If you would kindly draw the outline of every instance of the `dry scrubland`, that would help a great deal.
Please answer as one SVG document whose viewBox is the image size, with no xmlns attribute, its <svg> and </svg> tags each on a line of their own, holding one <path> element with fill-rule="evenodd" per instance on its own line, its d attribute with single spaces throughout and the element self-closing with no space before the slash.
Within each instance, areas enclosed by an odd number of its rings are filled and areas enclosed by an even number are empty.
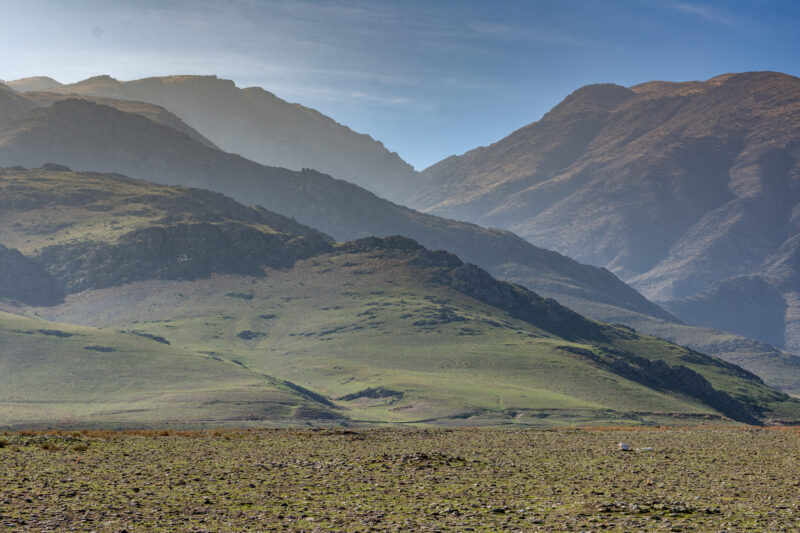
<svg viewBox="0 0 800 533">
<path fill-rule="evenodd" d="M 407 531 L 411 530 L 474 531 L 515 530 L 599 531 L 794 530 L 800 513 L 798 470 L 800 466 L 800 431 L 712 427 L 684 429 L 428 430 L 266 430 L 198 432 L 150 432 L 14 433 L 2 437 L 0 481 L 0 526 L 3 530 L 150 531 Z M 620 452 L 615 449 L 618 441 L 656 449 L 649 452 Z"/>
</svg>

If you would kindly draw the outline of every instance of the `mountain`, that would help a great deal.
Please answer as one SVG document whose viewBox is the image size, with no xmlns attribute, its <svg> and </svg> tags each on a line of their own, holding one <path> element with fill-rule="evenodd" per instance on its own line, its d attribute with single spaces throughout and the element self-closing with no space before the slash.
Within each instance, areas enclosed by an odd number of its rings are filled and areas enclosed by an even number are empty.
<svg viewBox="0 0 800 533">
<path fill-rule="evenodd" d="M 0 84 L 0 117 L 10 117 L 25 114 L 36 106 L 35 104 L 6 85 Z"/>
<path fill-rule="evenodd" d="M 426 211 L 509 229 L 531 241 L 591 264 L 605 266 L 653 300 L 661 303 L 687 322 L 737 332 L 793 350 L 800 349 L 797 270 L 798 208 L 800 201 L 800 79 L 771 71 L 718 76 L 704 82 L 652 82 L 628 88 L 609 84 L 587 86 L 576 91 L 539 120 L 490 145 L 441 161 L 423 172 L 424 185 L 412 205 Z"/>
<path fill-rule="evenodd" d="M 54 165 L 44 169 L 2 171 L 2 242 L 17 248 L 59 282 L 68 293 L 62 304 L 29 306 L 4 304 L 31 320 L 0 313 L 0 363 L 9 382 L 0 396 L 1 423 L 12 426 L 21 421 L 112 424 L 283 423 L 322 421 L 329 423 L 419 422 L 449 425 L 503 424 L 532 425 L 609 421 L 620 423 L 659 423 L 697 420 L 759 423 L 800 421 L 800 402 L 766 386 L 757 376 L 729 363 L 617 326 L 591 321 L 522 287 L 504 282 L 446 252 L 430 251 L 405 237 L 369 238 L 337 244 L 287 218 L 206 191 L 158 185 L 116 175 L 72 172 Z M 40 386 L 63 381 L 67 386 Z"/>
<path fill-rule="evenodd" d="M 0 162 L 7 165 L 39 166 L 48 161 L 58 161 L 76 169 L 115 172 L 156 182 L 204 187 L 221 192 L 239 200 L 291 216 L 310 226 L 318 228 L 340 240 L 376 235 L 402 234 L 418 241 L 427 247 L 454 251 L 466 260 L 490 269 L 502 267 L 514 271 L 516 281 L 530 280 L 539 288 L 556 288 L 566 293 L 669 319 L 670 315 L 645 299 L 606 271 L 580 264 L 558 254 L 532 246 L 513 234 L 422 214 L 379 198 L 358 186 L 309 170 L 298 172 L 262 166 L 235 155 L 213 149 L 141 116 L 83 100 L 68 99 L 14 119 L 0 120 Z"/>
<path fill-rule="evenodd" d="M 22 95 L 0 84 L 0 118 L 11 117 L 22 115 L 37 107 L 48 107 L 57 102 L 69 99 L 81 99 L 108 106 L 124 112 L 137 114 L 145 117 L 155 122 L 183 133 L 207 146 L 215 148 L 217 147 L 198 132 L 187 125 L 180 119 L 162 107 L 147 103 L 98 97 L 75 95 L 67 95 L 54 93 L 29 91 Z"/>
<path fill-rule="evenodd" d="M 63 85 L 59 82 L 49 77 L 43 76 L 38 76 L 36 77 L 29 77 L 11 81 L 5 82 L 9 87 L 19 92 L 38 91 L 45 91 L 57 88 Z"/>
<path fill-rule="evenodd" d="M 13 274 L 23 269 L 13 267 L 16 261 L 31 275 L 39 275 L 36 269 L 23 263 L 31 254 L 50 266 L 49 273 L 62 284 L 54 289 L 54 298 L 63 297 L 63 292 L 76 292 L 89 287 L 100 288 L 143 279 L 194 279 L 216 273 L 260 275 L 263 266 L 283 267 L 331 248 L 330 238 L 293 220 L 257 207 L 246 207 L 217 193 L 198 189 L 169 188 L 116 175 L 112 176 L 91 173 L 78 176 L 65 167 L 49 165 L 38 171 L 0 170 L 0 242 L 15 249 L 4 252 L 17 258 L 13 261 L 3 261 L 4 267 Z"/>
<path fill-rule="evenodd" d="M 51 87 L 45 90 L 66 94 L 78 94 L 147 102 L 164 107 L 201 132 L 223 150 L 238 154 L 262 164 L 298 170 L 312 168 L 341 179 L 345 179 L 384 197 L 399 199 L 407 196 L 414 188 L 417 174 L 411 166 L 370 136 L 358 133 L 313 109 L 287 102 L 260 87 L 238 88 L 232 81 L 210 76 L 180 76 L 158 77 L 122 82 L 107 76 L 98 76 L 73 84 Z"/>
<path fill-rule="evenodd" d="M 81 99 L 108 106 L 124 112 L 137 114 L 145 117 L 157 123 L 186 134 L 193 139 L 209 147 L 216 148 L 214 144 L 175 115 L 160 106 L 141 102 L 89 96 L 43 92 L 27 92 L 24 96 L 41 107 L 47 107 L 56 102 L 68 99 Z"/>
<path fill-rule="evenodd" d="M 35 166 L 54 160 L 69 164 L 73 168 L 123 173 L 155 182 L 207 187 L 251 205 L 259 205 L 292 217 L 310 226 L 320 228 L 340 241 L 373 235 L 405 235 L 432 249 L 446 249 L 502 278 L 532 288 L 596 319 L 633 324 L 645 333 L 665 332 L 663 321 L 671 324 L 669 340 L 691 339 L 693 348 L 714 348 L 713 355 L 737 362 L 749 370 L 768 377 L 770 383 L 790 391 L 800 390 L 800 364 L 777 349 L 761 345 L 755 350 L 752 341 L 727 335 L 725 342 L 709 341 L 706 332 L 680 326 L 672 315 L 642 297 L 608 271 L 584 265 L 556 253 L 536 247 L 514 234 L 423 214 L 382 199 L 357 186 L 310 170 L 298 172 L 268 167 L 211 148 L 146 117 L 80 99 L 67 99 L 17 118 L 0 120 L 0 164 Z"/>
</svg>

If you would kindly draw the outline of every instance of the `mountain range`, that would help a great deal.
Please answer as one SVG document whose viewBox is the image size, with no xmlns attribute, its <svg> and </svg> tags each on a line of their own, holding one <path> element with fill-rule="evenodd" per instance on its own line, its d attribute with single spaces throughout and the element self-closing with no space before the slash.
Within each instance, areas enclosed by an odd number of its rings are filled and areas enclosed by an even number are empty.
<svg viewBox="0 0 800 533">
<path fill-rule="evenodd" d="M 357 133 L 313 109 L 287 102 L 259 87 L 239 89 L 231 80 L 220 79 L 215 76 L 178 76 L 158 77 L 122 82 L 107 76 L 98 76 L 73 84 L 64 85 L 47 78 L 31 78 L 9 82 L 10 87 L 23 91 L 44 90 L 64 95 L 72 94 L 150 103 L 165 107 L 197 130 L 201 131 L 220 148 L 266 165 L 298 170 L 312 168 L 337 178 L 345 179 L 386 198 L 404 198 L 414 187 L 417 174 L 411 166 L 370 136 Z"/>
<path fill-rule="evenodd" d="M 450 255 L 433 277 L 452 289 L 453 272 L 470 271 L 470 294 L 494 308 L 488 315 L 509 313 L 509 301 L 554 302 L 490 278 L 492 274 L 531 288 L 593 318 L 622 323 L 719 356 L 759 374 L 769 384 L 792 392 L 800 390 L 800 359 L 768 345 L 719 331 L 701 328 L 705 303 L 695 296 L 696 316 L 680 301 L 667 301 L 670 310 L 685 318 L 690 327 L 625 284 L 605 268 L 592 267 L 530 244 L 515 234 L 421 213 L 386 200 L 356 185 L 307 168 L 301 171 L 265 166 L 219 149 L 207 123 L 196 129 L 170 109 L 153 103 L 93 95 L 86 87 L 128 86 L 102 76 L 79 84 L 84 95 L 48 79 L 28 79 L 9 84 L 30 90 L 25 95 L 0 85 L 0 164 L 12 167 L 6 173 L 26 176 L 6 187 L 0 227 L 0 295 L 9 310 L 45 319 L 93 327 L 104 325 L 128 328 L 163 308 L 160 321 L 146 335 L 165 339 L 173 317 L 183 316 L 182 306 L 149 294 L 155 285 L 168 292 L 185 283 L 200 314 L 184 317 L 192 326 L 210 311 L 197 299 L 210 290 L 204 301 L 218 312 L 234 298 L 238 308 L 275 298 L 274 286 L 260 282 L 263 271 L 284 272 L 282 294 L 298 291 L 297 276 L 315 278 L 321 273 L 303 266 L 318 257 L 358 252 L 354 263 L 364 260 L 360 252 L 375 255 L 408 273 L 408 280 L 426 274 L 416 268 L 433 256 L 424 247 L 449 250 L 489 271 L 478 270 Z M 558 314 L 570 326 L 526 322 L 562 340 L 577 340 L 583 357 L 612 369 L 635 362 L 637 374 L 659 372 L 642 359 L 644 341 L 620 357 L 599 333 L 587 334 L 593 323 L 558 305 Z M 211 191 L 191 191 L 175 203 L 150 190 L 141 201 L 118 193 L 133 183 L 119 173 L 158 183 L 197 186 L 227 194 L 255 208 L 263 219 L 256 221 L 244 206 Z M 56 175 L 80 186 L 61 186 L 76 205 L 94 201 L 97 220 L 77 223 L 88 214 L 63 207 L 58 194 L 49 196 L 36 187 L 19 196 L 23 182 L 52 182 Z M 450 186 L 430 174 L 438 165 L 418 176 L 393 181 L 402 185 L 387 194 L 407 198 L 423 178 L 429 198 L 436 198 L 435 189 Z M 290 360 L 261 360 L 256 366 L 274 384 L 296 376 L 281 375 Z M 450 314 L 449 307 L 415 321 L 417 326 L 464 322 L 464 315 Z M 276 339 L 259 330 L 245 329 L 234 333 L 262 350 Z M 332 385 L 302 369 L 299 389 L 324 392 Z M 454 392 L 445 403 L 455 410 L 427 410 L 425 414 L 452 424 L 460 405 Z M 613 112 L 620 94 L 616 86 L 602 86 L 595 97 Z M 341 349 L 353 350 L 351 342 L 358 339 L 363 325 L 348 318 Z M 760 412 L 748 411 L 749 420 L 780 419 L 781 409 L 760 403 Z M 183 89 L 218 79 L 211 77 L 160 77 L 161 84 L 190 83 Z M 759 278 L 744 285 L 763 312 L 764 282 Z M 481 412 L 496 422 L 501 410 L 482 403 L 468 418 L 477 421 Z M 760 325 L 748 318 L 746 306 L 737 306 L 738 320 L 756 331 Z M 121 217 L 106 218 L 102 213 L 127 204 L 136 206 Z M 342 245 L 334 243 L 372 235 L 405 235 Z M 309 300 L 331 291 L 335 285 L 313 284 Z M 663 391 L 666 376 L 637 382 Z M 392 320 L 382 335 L 405 331 L 403 323 Z M 237 361 L 250 370 L 253 354 L 245 348 Z M 759 314 L 773 328 L 781 310 L 773 305 L 771 315 Z M 293 322 L 315 310 L 301 305 L 292 311 Z M 38 204 L 56 206 L 61 215 L 35 210 Z M 582 116 L 570 127 L 583 132 L 587 117 Z M 259 287 L 253 291 L 239 290 L 246 279 Z M 361 381 L 367 391 L 384 390 L 373 382 Z M 446 336 L 472 336 L 467 330 L 451 330 Z M 277 344 L 296 348 L 296 339 L 285 338 Z M 392 413 L 381 412 L 391 420 L 412 421 Z M 329 264 L 339 284 L 344 272 Z M 604 346 L 602 362 L 595 357 L 598 343 Z M 172 97 L 193 100 L 176 89 Z M 639 339 L 634 330 L 614 328 Z M 742 296 L 728 291 L 728 303 Z M 103 206 L 103 194 L 116 200 Z M 229 344 L 209 338 L 203 344 Z M 275 129 L 262 119 L 259 128 Z M 72 173 L 69 167 L 95 172 Z M 708 387 L 688 376 L 701 390 Z M 414 290 L 439 290 L 425 285 Z M 138 304 L 148 300 L 148 312 Z M 621 416 L 616 404 L 612 418 Z M 366 276 L 370 269 L 354 268 Z M 151 214 L 153 205 L 164 211 Z M 630 368 L 621 375 L 630 380 Z"/>
<path fill-rule="evenodd" d="M 730 419 L 745 423 L 790 422 L 800 419 L 800 402 L 763 384 L 757 376 L 729 363 L 620 327 L 589 320 L 520 286 L 503 282 L 449 253 L 430 251 L 405 237 L 365 238 L 340 244 L 288 218 L 208 191 L 158 185 L 111 174 L 73 172 L 52 164 L 42 169 L 0 171 L 4 243 L 30 265 L 24 271 L 47 276 L 55 290 L 51 301 L 30 300 L 28 304 L 6 294 L 0 319 L 3 338 L 0 424 L 89 424 L 137 427 L 165 424 L 203 424 L 428 422 L 449 425 L 533 425 L 589 422 L 652 423 Z"/>
<path fill-rule="evenodd" d="M 409 205 L 425 211 L 508 229 L 537 244 L 590 264 L 603 266 L 688 323 L 728 330 L 795 351 L 800 350 L 798 292 L 798 207 L 800 200 L 800 79 L 780 73 L 758 72 L 718 76 L 704 82 L 651 82 L 631 87 L 608 84 L 587 86 L 577 90 L 539 120 L 520 129 L 500 141 L 442 161 L 421 173 L 425 184 Z"/>
<path fill-rule="evenodd" d="M 800 390 L 800 360 L 770 346 L 728 334 L 682 325 L 670 314 L 650 302 L 606 270 L 583 265 L 558 254 L 534 246 L 514 234 L 423 214 L 380 198 L 356 185 L 309 170 L 298 172 L 261 165 L 211 147 L 187 131 L 179 131 L 169 125 L 183 122 L 162 108 L 110 99 L 98 104 L 95 97 L 58 96 L 29 93 L 42 104 L 25 115 L 0 120 L 0 164 L 38 166 L 48 161 L 59 161 L 77 169 L 116 172 L 161 183 L 201 186 L 227 194 L 249 204 L 256 204 L 295 218 L 342 241 L 372 235 L 405 235 L 432 249 L 446 249 L 504 279 L 529 287 L 565 303 L 577 311 L 597 319 L 628 324 L 638 329 L 729 360 L 763 376 L 769 383 L 789 391 Z"/>
</svg>

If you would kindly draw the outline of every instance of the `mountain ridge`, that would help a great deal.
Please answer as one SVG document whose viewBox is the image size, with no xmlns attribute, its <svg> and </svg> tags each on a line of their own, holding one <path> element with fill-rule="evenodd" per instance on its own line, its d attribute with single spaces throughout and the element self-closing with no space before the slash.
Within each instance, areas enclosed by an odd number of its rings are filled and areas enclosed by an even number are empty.
<svg viewBox="0 0 800 533">
<path fill-rule="evenodd" d="M 753 336 L 753 329 L 742 329 L 742 319 L 729 314 L 724 302 L 713 297 L 724 293 L 713 285 L 742 283 L 746 276 L 757 276 L 786 302 L 784 333 L 757 337 L 795 351 L 800 344 L 794 328 L 800 312 L 793 301 L 797 285 L 780 281 L 794 279 L 799 263 L 795 262 L 796 206 L 800 201 L 800 144 L 796 141 L 800 125 L 800 79 L 774 71 L 721 75 L 704 82 L 650 82 L 631 87 L 590 86 L 576 91 L 543 117 L 494 144 L 436 164 L 421 174 L 427 183 L 411 206 L 427 211 L 509 229 L 527 239 L 590 264 L 605 266 L 648 296 L 689 321 L 705 314 L 704 325 Z M 750 318 L 757 323 L 758 308 L 753 308 Z M 778 262 L 784 274 L 775 277 Z"/>
<path fill-rule="evenodd" d="M 637 328 L 647 332 L 667 332 L 660 320 L 672 323 L 666 336 L 675 340 L 689 340 L 689 346 L 720 349 L 713 354 L 733 359 L 752 370 L 765 373 L 771 381 L 791 390 L 795 388 L 791 360 L 773 348 L 754 344 L 746 339 L 725 337 L 725 342 L 709 342 L 704 331 L 681 327 L 673 316 L 645 299 L 609 272 L 575 262 L 556 253 L 538 248 L 513 234 L 422 214 L 384 200 L 357 186 L 311 170 L 300 172 L 265 167 L 231 154 L 224 154 L 162 125 L 157 127 L 149 119 L 85 101 L 67 100 L 29 116 L 0 122 L 0 160 L 7 164 L 41 165 L 43 161 L 60 160 L 74 167 L 125 173 L 158 182 L 169 176 L 168 182 L 211 188 L 232 195 L 249 204 L 260 204 L 293 217 L 308 225 L 323 228 L 339 240 L 348 240 L 373 234 L 383 235 L 404 234 L 433 249 L 447 249 L 505 279 L 533 288 L 549 297 L 564 300 L 582 313 L 605 321 L 635 323 Z M 639 313 L 650 316 L 650 322 L 643 323 Z M 98 128 L 85 127 L 98 120 Z"/>
<path fill-rule="evenodd" d="M 259 203 L 316 227 L 322 227 L 342 241 L 372 234 L 384 235 L 405 234 L 431 248 L 453 250 L 467 261 L 478 264 L 497 276 L 533 288 L 549 297 L 564 301 L 583 314 L 607 321 L 628 323 L 645 332 L 656 333 L 693 347 L 714 350 L 714 354 L 732 360 L 769 377 L 771 382 L 793 391 L 800 381 L 794 379 L 793 359 L 772 347 L 717 332 L 681 326 L 675 317 L 644 298 L 607 271 L 580 264 L 556 253 L 538 248 L 510 233 L 425 215 L 381 199 L 357 186 L 311 170 L 299 172 L 263 167 L 234 155 L 222 153 L 162 126 L 155 128 L 147 117 L 132 117 L 123 112 L 89 102 L 66 100 L 48 109 L 36 110 L 36 116 L 6 121 L 0 127 L 5 134 L 5 164 L 19 161 L 19 157 L 29 151 L 31 167 L 53 159 L 64 161 L 77 168 L 91 168 L 131 174 L 159 182 L 167 174 L 173 182 L 211 188 L 233 195 L 248 203 Z M 21 140 L 18 134 L 8 133 L 13 124 L 34 125 L 27 140 Z M 97 120 L 100 134 L 85 125 Z M 651 316 L 643 321 L 640 313 Z M 666 328 L 663 319 L 673 324 Z"/>
<path fill-rule="evenodd" d="M 314 168 L 338 178 L 346 179 L 382 196 L 398 199 L 405 196 L 416 178 L 416 171 L 395 152 L 391 152 L 379 141 L 366 134 L 358 133 L 313 109 L 284 101 L 272 93 L 259 87 L 238 88 L 233 81 L 211 76 L 180 75 L 148 78 L 123 82 L 103 74 L 79 82 L 49 89 L 61 93 L 76 93 L 127 100 L 139 100 L 165 107 L 196 129 L 202 131 L 215 144 L 225 150 L 266 165 L 293 169 Z"/>
<path fill-rule="evenodd" d="M 421 214 L 381 199 L 357 186 L 311 170 L 296 172 L 262 166 L 235 155 L 220 152 L 173 133 L 171 129 L 154 124 L 146 118 L 85 101 L 64 100 L 44 109 L 37 109 L 25 117 L 0 121 L 0 161 L 34 167 L 51 160 L 58 160 L 75 169 L 117 172 L 153 181 L 196 186 L 217 190 L 250 204 L 256 203 L 296 218 L 313 227 L 322 227 L 340 241 L 371 235 L 404 234 L 434 249 L 452 249 L 469 261 L 485 265 L 490 261 L 514 262 L 520 271 L 532 266 L 549 271 L 550 283 L 569 287 L 573 291 L 589 291 L 608 301 L 665 318 L 670 316 L 615 279 L 612 274 L 581 265 L 564 257 L 535 247 L 511 234 Z M 95 130 L 76 126 L 93 122 L 99 123 Z M 229 176 L 228 183 L 217 180 L 219 175 Z M 134 148 L 141 158 L 131 158 Z"/>
</svg>

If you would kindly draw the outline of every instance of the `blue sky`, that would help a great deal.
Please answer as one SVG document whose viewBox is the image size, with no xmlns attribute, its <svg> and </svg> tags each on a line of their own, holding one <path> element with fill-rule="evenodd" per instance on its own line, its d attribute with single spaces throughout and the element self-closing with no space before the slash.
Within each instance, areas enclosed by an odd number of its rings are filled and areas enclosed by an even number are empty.
<svg viewBox="0 0 800 533">
<path fill-rule="evenodd" d="M 722 73 L 755 70 L 774 70 L 800 76 L 800 1 L 692 1 L 687 0 L 417 1 L 168 1 L 0 0 L 0 80 L 45 74 L 66 83 L 106 73 L 123 80 L 170 74 L 214 74 L 234 80 L 240 87 L 259 85 L 287 100 L 313 107 L 358 131 L 371 134 L 420 170 L 449 155 L 490 143 L 535 120 L 576 88 L 590 83 L 607 82 L 630 85 L 655 79 L 676 80 L 706 79 Z"/>
</svg>

